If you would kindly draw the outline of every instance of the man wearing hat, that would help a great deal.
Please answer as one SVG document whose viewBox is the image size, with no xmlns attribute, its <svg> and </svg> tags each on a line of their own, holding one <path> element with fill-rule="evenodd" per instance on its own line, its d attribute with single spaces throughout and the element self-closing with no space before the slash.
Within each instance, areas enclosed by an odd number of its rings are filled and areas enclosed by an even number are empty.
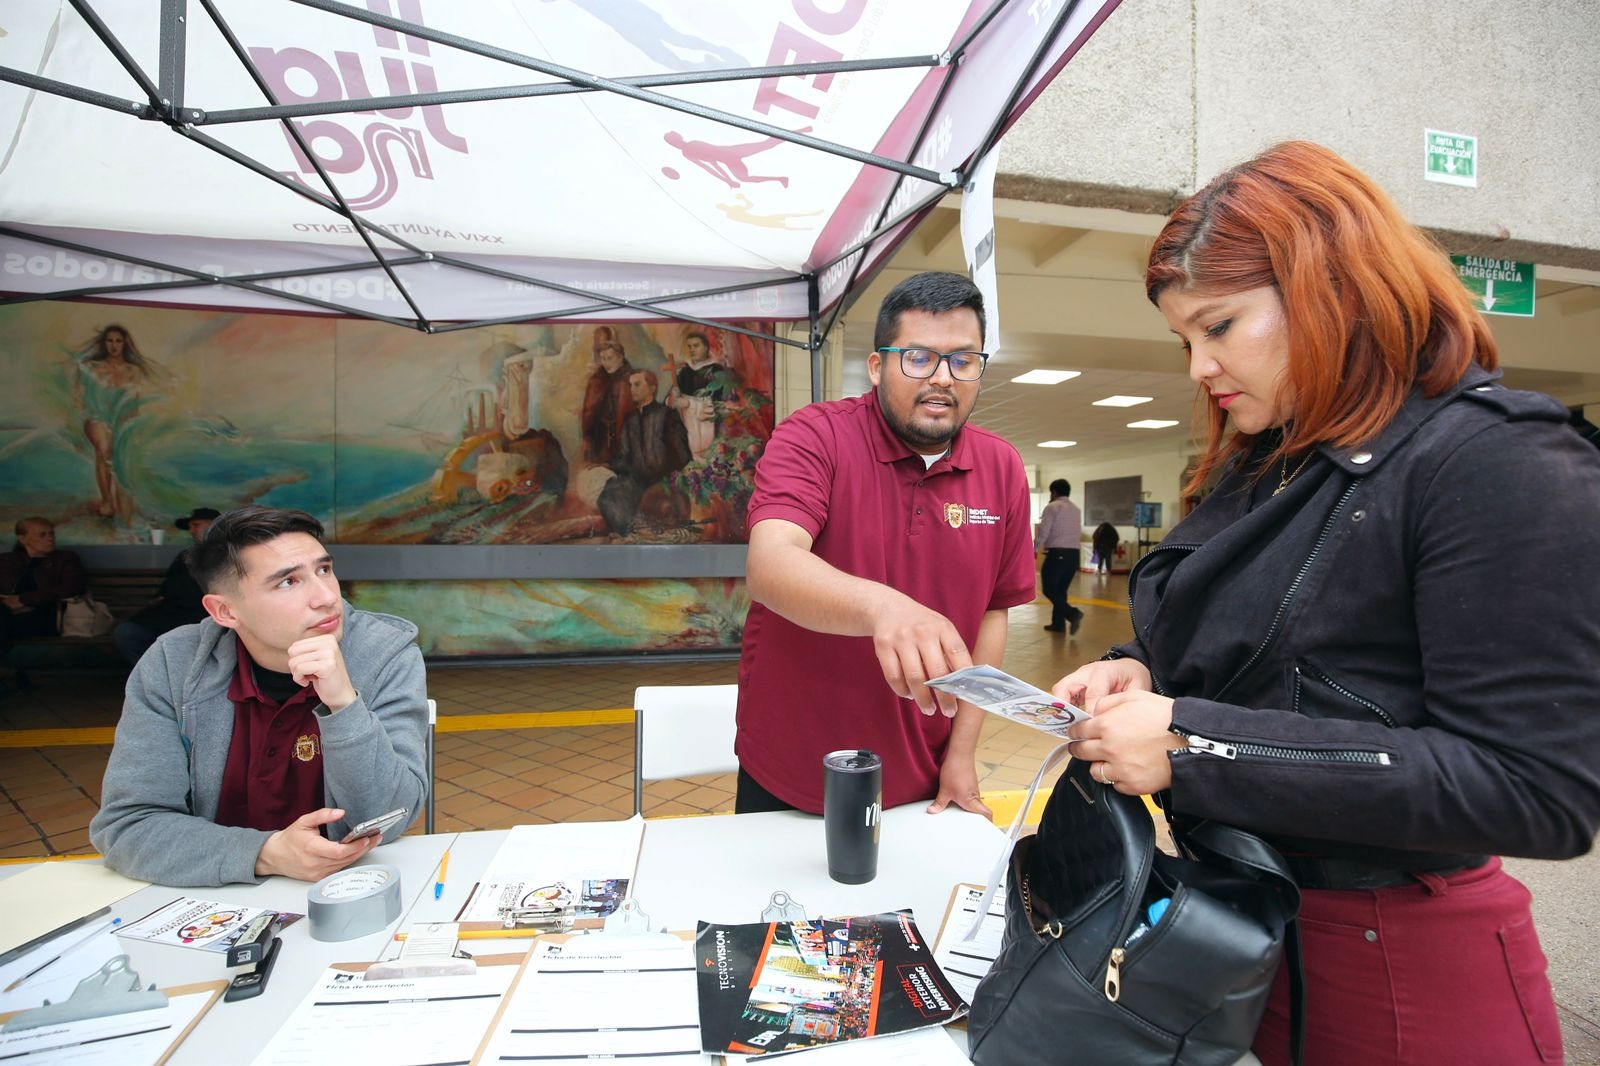
<svg viewBox="0 0 1600 1066">
<path fill-rule="evenodd" d="M 186 550 L 177 555 L 170 564 L 155 601 L 115 627 L 112 636 L 117 648 L 130 664 L 136 664 L 143 654 L 160 635 L 179 626 L 199 622 L 208 615 L 201 601 L 204 593 L 189 572 Z M 211 524 L 221 514 L 216 509 L 201 507 L 174 521 L 175 528 L 188 531 L 194 543 L 198 543 Z"/>
</svg>

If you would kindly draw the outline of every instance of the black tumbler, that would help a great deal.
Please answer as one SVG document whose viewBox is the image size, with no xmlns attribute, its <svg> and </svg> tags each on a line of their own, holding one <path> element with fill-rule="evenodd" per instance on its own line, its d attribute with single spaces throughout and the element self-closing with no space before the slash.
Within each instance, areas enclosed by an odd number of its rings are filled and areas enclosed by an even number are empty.
<svg viewBox="0 0 1600 1066">
<path fill-rule="evenodd" d="M 831 879 L 848 884 L 860 884 L 874 880 L 877 868 L 882 798 L 882 760 L 871 751 L 850 749 L 832 752 L 824 757 L 824 814 L 828 868 Z"/>
</svg>

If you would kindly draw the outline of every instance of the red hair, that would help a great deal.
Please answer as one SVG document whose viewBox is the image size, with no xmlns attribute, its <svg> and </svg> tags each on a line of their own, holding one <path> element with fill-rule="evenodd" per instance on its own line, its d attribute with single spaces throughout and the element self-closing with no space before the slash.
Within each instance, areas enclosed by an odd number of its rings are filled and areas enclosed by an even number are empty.
<svg viewBox="0 0 1600 1066">
<path fill-rule="evenodd" d="M 1153 304 L 1171 286 L 1200 295 L 1225 295 L 1268 285 L 1276 287 L 1284 304 L 1290 356 L 1285 377 L 1295 399 L 1294 416 L 1266 464 L 1301 453 L 1322 441 L 1342 448 L 1370 441 L 1394 418 L 1413 387 L 1432 397 L 1445 391 L 1474 363 L 1490 370 L 1499 365 L 1495 341 L 1439 245 L 1405 220 L 1394 203 L 1370 179 L 1334 152 L 1308 141 L 1283 142 L 1220 175 L 1176 208 L 1154 243 L 1145 275 L 1147 294 Z M 1206 403 L 1207 439 L 1186 493 L 1196 491 L 1221 464 L 1255 446 L 1258 434 L 1226 433 L 1226 412 Z"/>
</svg>

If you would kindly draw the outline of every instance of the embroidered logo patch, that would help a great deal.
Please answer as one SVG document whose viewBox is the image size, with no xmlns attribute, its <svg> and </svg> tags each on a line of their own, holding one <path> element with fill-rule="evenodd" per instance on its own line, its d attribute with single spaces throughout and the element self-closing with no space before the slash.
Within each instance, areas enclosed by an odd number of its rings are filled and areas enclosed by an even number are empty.
<svg viewBox="0 0 1600 1066">
<path fill-rule="evenodd" d="M 316 757 L 319 751 L 319 740 L 317 736 L 307 734 L 297 738 L 294 748 L 294 757 L 298 760 L 304 762 L 310 762 Z"/>
<path fill-rule="evenodd" d="M 952 529 L 958 529 L 964 526 L 985 526 L 998 524 L 1001 516 L 986 508 L 974 507 L 959 503 L 944 503 L 944 519 Z"/>
</svg>

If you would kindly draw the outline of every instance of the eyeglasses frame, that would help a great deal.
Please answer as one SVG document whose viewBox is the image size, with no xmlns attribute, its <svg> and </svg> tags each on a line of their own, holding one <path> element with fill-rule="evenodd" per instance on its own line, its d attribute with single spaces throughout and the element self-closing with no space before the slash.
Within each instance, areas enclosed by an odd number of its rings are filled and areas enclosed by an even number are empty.
<svg viewBox="0 0 1600 1066">
<path fill-rule="evenodd" d="M 879 353 L 898 353 L 901 373 L 910 380 L 929 380 L 937 374 L 941 362 L 949 369 L 952 380 L 969 382 L 981 380 L 986 369 L 990 353 L 968 349 L 959 349 L 945 354 L 924 346 L 901 347 L 897 346 L 885 346 L 875 349 Z M 916 375 L 908 370 L 904 362 L 905 352 L 914 350 L 930 352 L 936 355 L 937 359 L 926 375 Z M 957 375 L 949 361 L 951 357 L 960 354 L 977 355 L 980 359 L 980 367 L 978 375 L 973 378 L 964 378 Z"/>
</svg>

